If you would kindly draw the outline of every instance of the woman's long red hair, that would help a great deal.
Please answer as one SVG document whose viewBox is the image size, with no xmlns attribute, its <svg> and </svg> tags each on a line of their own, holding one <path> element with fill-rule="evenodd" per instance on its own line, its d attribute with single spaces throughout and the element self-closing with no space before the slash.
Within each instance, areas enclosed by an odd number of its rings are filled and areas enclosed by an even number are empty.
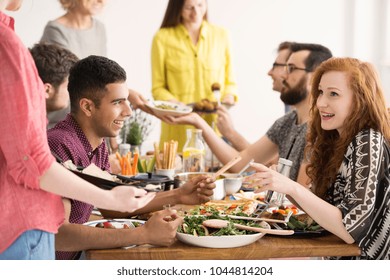
<svg viewBox="0 0 390 280">
<path fill-rule="evenodd" d="M 313 183 L 315 193 L 321 197 L 325 197 L 328 189 L 335 180 L 339 168 L 341 164 L 347 147 L 354 137 L 363 129 L 371 128 L 382 133 L 388 142 L 390 139 L 390 123 L 385 100 L 378 75 L 371 64 L 352 58 L 331 58 L 321 64 L 314 72 L 312 81 L 311 100 L 311 120 L 309 123 L 309 127 L 307 139 L 306 156 L 309 160 L 309 164 L 307 168 L 307 173 Z M 316 104 L 319 93 L 318 87 L 323 74 L 330 71 L 338 71 L 347 73 L 349 80 L 349 87 L 354 93 L 352 110 L 350 115 L 345 121 L 342 135 L 338 134 L 337 130 L 323 130 L 321 127 L 321 118 Z"/>
</svg>

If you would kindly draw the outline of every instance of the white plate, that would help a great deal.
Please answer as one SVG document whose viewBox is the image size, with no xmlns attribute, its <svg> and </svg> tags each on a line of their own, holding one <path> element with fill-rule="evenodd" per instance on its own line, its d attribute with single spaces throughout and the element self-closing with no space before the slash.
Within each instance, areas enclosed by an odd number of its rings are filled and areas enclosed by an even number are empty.
<svg viewBox="0 0 390 280">
<path fill-rule="evenodd" d="M 234 198 L 238 200 L 244 198 L 242 197 L 249 199 L 255 199 L 259 201 L 259 203 L 262 203 L 264 201 L 266 194 L 266 192 L 255 193 L 252 191 L 247 191 L 245 192 L 240 192 L 232 195 Z"/>
<path fill-rule="evenodd" d="M 236 235 L 214 236 L 196 236 L 189 234 L 181 233 L 177 232 L 176 238 L 184 243 L 200 247 L 215 248 L 231 248 L 245 246 L 255 242 L 261 238 L 266 234 L 263 233 L 259 233 L 243 235 Z M 264 223 L 264 227 L 270 228 L 269 224 Z"/>
<path fill-rule="evenodd" d="M 146 105 L 147 106 L 152 110 L 155 115 L 159 117 L 170 116 L 178 116 L 188 114 L 192 112 L 192 107 L 184 105 L 177 104 L 172 102 L 164 101 L 154 101 Z M 158 108 L 158 106 L 167 106 L 173 109 L 170 109 Z"/>
<path fill-rule="evenodd" d="M 132 219 L 100 219 L 102 220 L 98 220 L 90 221 L 83 224 L 85 225 L 95 227 L 99 223 L 110 222 L 115 228 L 119 229 L 123 229 L 123 225 L 125 224 L 129 226 L 130 228 L 134 228 L 133 222 L 143 224 L 147 221 L 142 220 Z M 132 248 L 138 245 L 129 245 L 131 246 L 122 247 L 125 249 Z M 107 230 L 110 230 L 108 227 Z"/>
</svg>

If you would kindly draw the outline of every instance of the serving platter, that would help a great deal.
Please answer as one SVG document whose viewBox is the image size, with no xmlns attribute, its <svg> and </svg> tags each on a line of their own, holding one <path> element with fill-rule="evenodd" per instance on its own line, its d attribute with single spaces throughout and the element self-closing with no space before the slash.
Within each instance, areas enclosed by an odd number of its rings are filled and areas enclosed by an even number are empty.
<svg viewBox="0 0 390 280">
<path fill-rule="evenodd" d="M 294 229 L 294 233 L 293 234 L 288 236 L 289 237 L 301 238 L 312 237 L 318 237 L 328 235 L 329 233 L 328 231 L 322 228 L 321 229 L 315 230 L 304 230 Z M 275 228 L 276 229 L 280 229 L 280 227 L 276 227 L 274 226 L 276 225 L 271 223 L 271 227 Z M 287 236 L 280 235 L 276 235 L 274 236 L 281 237 L 285 237 Z M 283 228 L 281 229 L 290 229 L 287 227 Z"/>
<path fill-rule="evenodd" d="M 184 243 L 191 245 L 200 247 L 213 248 L 231 248 L 245 246 L 257 241 L 266 234 L 260 233 L 244 235 L 237 235 L 215 236 L 196 236 L 189 234 L 181 233 L 177 232 L 177 239 Z"/>
<path fill-rule="evenodd" d="M 175 103 L 167 101 L 160 101 L 156 100 L 145 105 L 151 109 L 154 114 L 158 117 L 173 116 L 179 116 L 188 114 L 192 112 L 193 108 L 190 106 L 182 105 Z"/>
<path fill-rule="evenodd" d="M 288 230 L 292 230 L 295 232 L 290 236 L 297 237 L 316 237 L 323 236 L 329 234 L 329 232 L 323 228 L 305 213 L 298 215 L 293 215 L 289 218 L 289 222 L 285 224 L 279 224 L 271 223 L 271 227 L 278 229 Z"/>
<path fill-rule="evenodd" d="M 207 106 L 202 106 L 201 105 L 202 109 L 197 108 L 199 107 L 197 103 L 190 103 L 186 105 L 189 106 L 194 109 L 192 111 L 201 114 L 215 114 L 217 111 L 216 106 L 217 108 L 217 102 L 215 101 L 209 101 L 208 99 L 207 104 L 208 102 Z M 221 105 L 222 105 L 228 109 L 229 109 L 234 105 L 226 103 L 221 103 Z"/>
<path fill-rule="evenodd" d="M 139 226 L 141 226 L 147 221 L 135 219 L 102 219 L 98 220 L 91 221 L 84 223 L 84 225 L 92 227 L 102 227 L 97 225 L 103 225 L 107 223 L 116 229 L 121 229 L 128 228 L 130 229 L 135 228 Z M 130 245 L 122 248 L 126 249 L 131 248 L 132 248 L 138 245 Z M 105 229 L 110 230 L 110 227 Z"/>
<path fill-rule="evenodd" d="M 113 181 L 102 178 L 84 173 L 80 170 L 69 170 L 81 178 L 90 183 L 98 187 L 106 190 L 110 190 L 115 187 L 120 186 L 126 185 L 134 187 L 143 189 L 149 192 L 152 191 L 159 191 L 162 189 L 154 188 L 156 189 L 149 188 L 145 188 L 146 185 L 135 179 L 134 180 L 134 176 L 131 177 L 119 175 L 113 175 L 114 178 L 115 176 L 118 180 L 117 181 Z"/>
<path fill-rule="evenodd" d="M 117 229 L 123 229 L 125 224 L 131 228 L 134 228 L 139 226 L 139 224 L 143 224 L 142 225 L 147 221 L 136 219 L 100 219 L 98 220 L 89 221 L 83 224 L 85 225 L 95 227 L 99 224 L 102 224 L 108 222 Z"/>
<path fill-rule="evenodd" d="M 330 233 L 324 229 L 320 229 L 322 230 L 310 231 L 308 231 L 294 230 L 294 234 L 290 236 L 297 237 L 318 237 L 322 236 L 327 235 Z"/>
<path fill-rule="evenodd" d="M 231 248 L 245 246 L 250 244 L 262 238 L 265 234 L 251 231 L 246 231 L 238 229 L 234 226 L 230 225 L 229 227 L 221 229 L 206 228 L 203 224 L 204 220 L 216 219 L 233 222 L 233 220 L 228 217 L 224 217 L 214 214 L 209 216 L 205 215 L 200 215 L 186 216 L 183 223 L 177 233 L 177 239 L 184 243 L 195 246 L 210 248 Z M 257 227 L 261 227 L 267 229 L 271 228 L 269 224 L 265 222 L 261 222 L 255 223 L 251 221 L 234 220 L 234 223 L 238 223 L 246 225 L 252 225 L 257 224 Z"/>
</svg>

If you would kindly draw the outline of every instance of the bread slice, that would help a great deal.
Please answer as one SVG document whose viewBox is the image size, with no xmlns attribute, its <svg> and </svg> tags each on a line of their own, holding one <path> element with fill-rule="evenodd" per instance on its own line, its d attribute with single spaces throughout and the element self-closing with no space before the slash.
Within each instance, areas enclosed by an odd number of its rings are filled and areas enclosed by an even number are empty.
<svg viewBox="0 0 390 280">
<path fill-rule="evenodd" d="M 101 170 L 100 168 L 95 165 L 96 164 L 91 163 L 88 167 L 84 168 L 82 172 L 89 175 L 104 179 L 111 181 L 115 181 L 115 178 L 116 176 L 111 175 L 109 172 Z"/>
<path fill-rule="evenodd" d="M 227 214 L 225 215 L 233 214 L 237 214 L 237 208 L 240 208 L 242 213 L 249 215 L 253 214 L 256 210 L 257 204 L 255 201 L 245 199 L 241 199 L 239 200 L 216 200 L 210 201 L 204 204 L 205 206 L 212 207 L 217 210 L 220 214 Z"/>
</svg>

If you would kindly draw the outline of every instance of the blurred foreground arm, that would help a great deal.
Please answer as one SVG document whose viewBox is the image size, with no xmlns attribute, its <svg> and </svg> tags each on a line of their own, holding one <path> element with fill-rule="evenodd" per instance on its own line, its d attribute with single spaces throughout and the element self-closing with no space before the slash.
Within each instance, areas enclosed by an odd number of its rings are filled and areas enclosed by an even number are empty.
<svg viewBox="0 0 390 280">
<path fill-rule="evenodd" d="M 146 205 L 154 198 L 155 194 L 153 193 L 148 193 L 144 190 L 139 189 L 127 186 L 119 186 L 109 191 L 103 190 L 85 181 L 76 175 L 69 171 L 64 167 L 55 161 L 40 179 L 40 185 L 42 189 L 64 197 L 71 198 L 86 202 L 98 207 L 120 211 L 127 211 L 131 212 Z"/>
</svg>

